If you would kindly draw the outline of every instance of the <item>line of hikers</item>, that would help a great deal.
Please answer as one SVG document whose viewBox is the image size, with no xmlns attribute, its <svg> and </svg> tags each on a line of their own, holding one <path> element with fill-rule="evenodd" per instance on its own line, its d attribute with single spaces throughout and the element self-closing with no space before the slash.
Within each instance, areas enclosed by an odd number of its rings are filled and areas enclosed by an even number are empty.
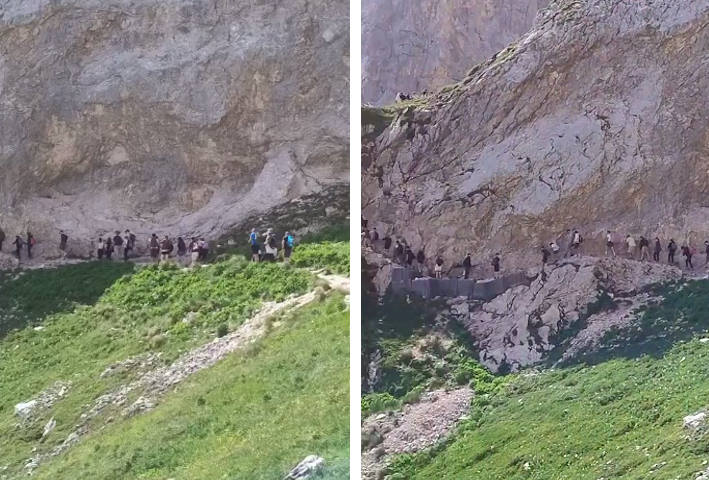
<svg viewBox="0 0 709 480">
<path fill-rule="evenodd" d="M 382 240 L 385 254 L 392 256 L 397 263 L 410 267 L 416 273 L 422 275 L 425 267 L 426 257 L 422 248 L 415 254 L 404 238 L 394 241 L 388 233 Z M 564 258 L 583 254 L 584 237 L 579 231 L 568 229 L 565 236 L 567 240 L 565 250 L 562 255 L 562 249 L 555 240 L 546 245 L 541 246 L 542 261 L 543 265 L 563 255 Z M 650 259 L 650 241 L 642 235 L 637 242 L 632 235 L 628 234 L 624 240 L 627 258 L 643 261 Z M 370 232 L 368 228 L 368 221 L 362 216 L 362 245 L 367 246 L 372 246 L 381 239 L 375 226 Z M 696 249 L 689 245 L 683 245 L 679 248 L 685 260 L 685 268 L 694 269 L 692 258 L 696 253 Z M 471 253 L 467 253 L 460 265 L 463 269 L 463 278 L 468 279 L 473 268 L 472 257 Z M 670 239 L 667 248 L 667 262 L 673 265 L 677 264 L 675 257 L 678 247 L 674 239 Z M 606 235 L 606 256 L 616 256 L 613 233 L 609 230 Z M 434 261 L 434 278 L 443 278 L 444 259 L 439 254 Z M 500 273 L 502 266 L 501 254 L 497 252 L 490 260 L 490 264 L 494 273 Z M 659 263 L 661 254 L 664 250 L 658 236 L 654 241 L 653 260 Z M 706 256 L 705 265 L 709 265 L 709 239 L 703 243 Z M 393 245 L 393 252 L 390 251 Z"/>
<path fill-rule="evenodd" d="M 278 260 L 278 242 L 275 234 L 271 228 L 267 229 L 266 233 L 263 234 L 264 240 L 263 249 L 259 241 L 259 235 L 254 227 L 249 234 L 249 243 L 253 262 L 268 261 L 272 262 Z M 294 247 L 294 236 L 289 232 L 285 232 L 280 242 L 284 263 L 289 263 Z"/>
<path fill-rule="evenodd" d="M 18 260 L 20 261 L 23 247 L 26 247 L 27 253 L 28 258 L 32 259 L 32 249 L 36 244 L 36 240 L 32 233 L 29 230 L 26 234 L 26 241 L 22 235 L 17 235 L 12 243 L 15 247 L 15 254 Z M 6 239 L 6 235 L 4 231 L 0 228 L 0 251 L 2 251 L 3 245 Z"/>
</svg>

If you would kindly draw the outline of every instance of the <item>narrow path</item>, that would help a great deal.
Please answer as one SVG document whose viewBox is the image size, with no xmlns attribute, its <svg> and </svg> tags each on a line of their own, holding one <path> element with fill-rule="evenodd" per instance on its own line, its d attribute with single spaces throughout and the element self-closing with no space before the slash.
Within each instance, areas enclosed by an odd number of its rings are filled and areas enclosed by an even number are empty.
<svg viewBox="0 0 709 480">
<path fill-rule="evenodd" d="M 233 352 L 244 349 L 264 336 L 271 327 L 269 319 L 278 313 L 300 309 L 318 299 L 318 292 L 314 290 L 303 295 L 291 297 L 282 302 L 268 302 L 263 305 L 259 312 L 239 327 L 236 331 L 198 347 L 184 354 L 172 363 L 143 373 L 135 380 L 98 397 L 88 411 L 83 413 L 73 432 L 60 444 L 47 453 L 37 454 L 26 461 L 25 468 L 30 472 L 47 460 L 63 453 L 80 441 L 82 437 L 90 431 L 90 422 L 112 407 L 122 408 L 121 415 L 126 418 L 151 410 L 158 405 L 162 397 L 193 374 L 212 366 Z M 349 291 L 349 278 L 333 275 L 318 275 L 334 289 L 341 291 Z M 128 396 L 136 391 L 140 397 L 128 405 Z"/>
</svg>

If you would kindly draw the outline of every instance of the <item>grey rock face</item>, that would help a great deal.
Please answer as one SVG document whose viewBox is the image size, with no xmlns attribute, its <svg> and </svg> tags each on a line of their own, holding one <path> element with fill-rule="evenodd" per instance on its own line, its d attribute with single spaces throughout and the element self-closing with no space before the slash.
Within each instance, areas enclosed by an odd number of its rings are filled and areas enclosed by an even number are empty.
<svg viewBox="0 0 709 480">
<path fill-rule="evenodd" d="M 524 269 L 541 262 L 538 246 L 559 238 L 569 228 L 579 228 L 585 236 L 585 254 L 603 254 L 605 230 L 610 228 L 622 239 L 627 233 L 662 238 L 664 247 L 670 238 L 699 247 L 709 235 L 706 195 L 709 188 L 709 64 L 704 60 L 709 46 L 709 3 L 705 0 L 661 0 L 650 2 L 623 0 L 555 1 L 540 14 L 532 30 L 513 46 L 470 71 L 462 82 L 448 91 L 390 109 L 366 110 L 362 197 L 364 215 L 382 236 L 388 233 L 405 237 L 415 252 L 422 247 L 428 259 L 440 253 L 446 262 L 462 259 L 467 251 L 474 252 L 474 263 L 488 264 L 493 252 L 503 252 L 503 268 L 518 267 Z"/>
<path fill-rule="evenodd" d="M 156 230 L 175 235 L 195 233 L 216 237 L 247 218 L 264 213 L 287 202 L 348 182 L 348 4 L 330 0 L 280 2 L 161 0 L 74 0 L 46 1 L 5 0 L 0 11 L 0 213 L 0 222 L 8 236 L 30 228 L 39 240 L 36 254 L 55 253 L 45 242 L 58 243 L 58 229 L 68 230 L 71 242 L 120 228 L 146 234 Z"/>
<path fill-rule="evenodd" d="M 451 301 L 450 311 L 468 330 L 479 352 L 479 360 L 492 371 L 509 370 L 516 371 L 523 367 L 538 363 L 546 359 L 552 350 L 562 345 L 576 353 L 592 347 L 609 328 L 621 326 L 624 318 L 626 323 L 632 321 L 630 308 L 617 310 L 607 316 L 602 309 L 594 308 L 603 297 L 610 299 L 629 298 L 639 295 L 646 287 L 660 282 L 677 280 L 682 277 L 681 271 L 676 267 L 617 259 L 597 259 L 585 257 L 571 260 L 549 268 L 544 281 L 540 275 L 530 286 L 523 285 L 512 288 L 490 301 L 480 304 L 463 298 Z"/>
<path fill-rule="evenodd" d="M 538 10 L 546 6 L 549 0 L 505 0 L 492 2 L 488 0 L 422 0 L 413 2 L 405 0 L 363 0 L 362 5 L 362 46 L 363 102 L 379 105 L 392 103 L 397 92 L 417 92 L 439 88 L 462 79 L 470 66 L 496 53 L 518 38 L 530 28 Z"/>
</svg>

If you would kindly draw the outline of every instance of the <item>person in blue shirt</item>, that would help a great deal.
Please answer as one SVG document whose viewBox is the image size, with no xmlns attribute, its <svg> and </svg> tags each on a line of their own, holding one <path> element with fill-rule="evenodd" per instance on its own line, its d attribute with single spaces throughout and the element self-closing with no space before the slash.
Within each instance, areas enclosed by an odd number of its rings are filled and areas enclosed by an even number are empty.
<svg viewBox="0 0 709 480">
<path fill-rule="evenodd" d="M 284 263 L 289 263 L 294 244 L 294 239 L 292 235 L 288 232 L 286 232 L 282 240 L 282 244 L 284 259 Z"/>
<path fill-rule="evenodd" d="M 259 259 L 260 247 L 258 241 L 258 235 L 256 229 L 252 229 L 249 237 L 249 241 L 251 246 L 252 260 L 254 262 L 259 262 L 260 258 Z"/>
</svg>

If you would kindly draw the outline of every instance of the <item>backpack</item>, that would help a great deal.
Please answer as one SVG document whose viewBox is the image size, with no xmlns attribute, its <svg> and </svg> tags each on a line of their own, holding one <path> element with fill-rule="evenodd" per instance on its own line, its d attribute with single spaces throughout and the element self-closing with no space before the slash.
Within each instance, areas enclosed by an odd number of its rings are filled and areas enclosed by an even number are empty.
<svg viewBox="0 0 709 480">
<path fill-rule="evenodd" d="M 275 238 L 272 234 L 268 239 L 268 243 L 269 247 L 274 248 L 276 248 L 276 243 Z"/>
<path fill-rule="evenodd" d="M 169 253 L 172 253 L 174 249 L 173 243 L 170 241 L 168 241 L 167 244 L 167 249 Z"/>
<path fill-rule="evenodd" d="M 123 244 L 123 240 L 121 236 L 120 235 L 116 235 L 113 240 L 115 246 L 120 246 Z"/>
<path fill-rule="evenodd" d="M 294 240 L 292 236 L 289 235 L 287 238 L 287 243 L 288 247 L 292 248 L 294 244 Z"/>
</svg>

